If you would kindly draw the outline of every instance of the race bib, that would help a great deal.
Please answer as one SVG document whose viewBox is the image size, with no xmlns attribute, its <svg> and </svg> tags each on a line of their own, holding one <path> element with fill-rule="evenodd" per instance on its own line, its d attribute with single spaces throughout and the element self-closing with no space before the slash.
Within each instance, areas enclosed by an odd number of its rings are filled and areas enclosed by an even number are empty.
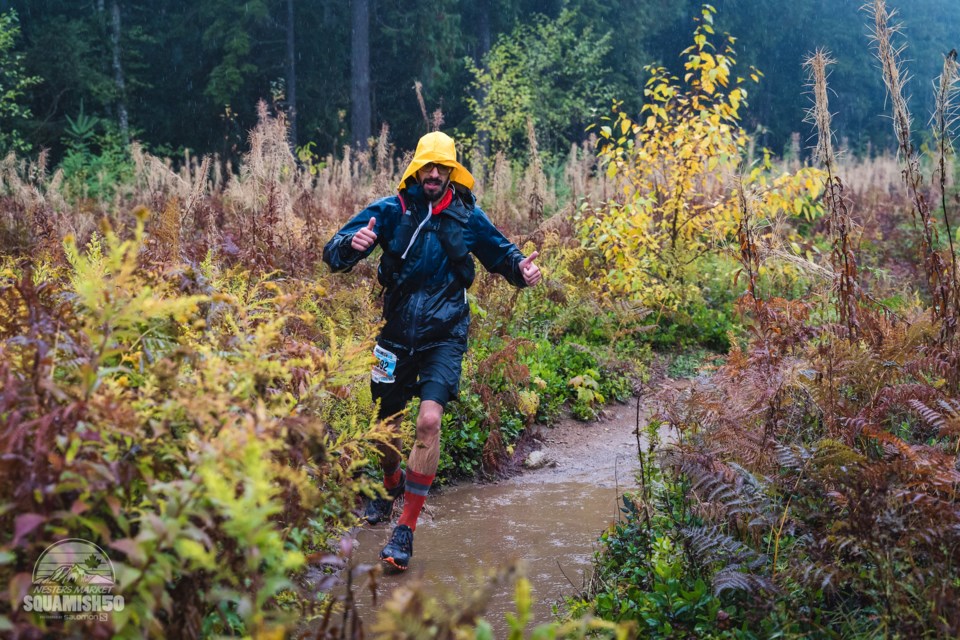
<svg viewBox="0 0 960 640">
<path fill-rule="evenodd" d="M 397 362 L 397 355 L 377 345 L 374 350 L 374 354 L 377 360 L 377 362 L 372 371 L 372 381 L 378 383 L 389 384 L 395 382 L 395 373 Z"/>
</svg>

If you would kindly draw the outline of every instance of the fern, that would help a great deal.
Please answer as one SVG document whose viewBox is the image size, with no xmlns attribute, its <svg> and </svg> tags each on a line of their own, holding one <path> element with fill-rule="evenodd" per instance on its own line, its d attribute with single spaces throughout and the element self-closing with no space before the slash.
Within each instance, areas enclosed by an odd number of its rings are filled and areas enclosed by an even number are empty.
<svg viewBox="0 0 960 640">
<path fill-rule="evenodd" d="M 722 532 L 719 527 L 693 527 L 680 529 L 696 559 L 705 565 L 720 563 L 725 565 L 734 564 L 739 564 L 759 559 L 765 562 L 754 550 L 731 536 Z"/>
<path fill-rule="evenodd" d="M 920 400 L 916 399 L 911 400 L 909 404 L 927 424 L 935 428 L 941 437 L 947 437 L 960 436 L 960 400 L 952 398 L 936 398 L 936 408 L 932 407 Z"/>
<path fill-rule="evenodd" d="M 759 592 L 776 593 L 778 589 L 772 579 L 754 572 L 767 566 L 769 560 L 746 545 L 715 527 L 682 528 L 680 532 L 683 535 L 695 559 L 703 566 L 719 566 L 710 577 L 714 595 L 718 597 L 728 590 L 741 591 L 749 594 Z"/>
<path fill-rule="evenodd" d="M 774 446 L 777 463 L 782 469 L 797 472 L 804 468 L 809 461 L 813 456 L 812 452 L 800 445 L 794 444 L 788 445 L 777 443 Z"/>
<path fill-rule="evenodd" d="M 726 590 L 741 591 L 747 594 L 763 593 L 770 594 L 776 594 L 779 590 L 773 581 L 765 576 L 741 571 L 739 567 L 733 566 L 728 566 L 717 572 L 712 578 L 714 596 L 720 597 Z"/>
<path fill-rule="evenodd" d="M 704 455 L 695 456 L 685 455 L 676 450 L 666 449 L 661 457 L 663 463 L 671 465 L 677 472 L 689 479 L 691 496 L 695 497 L 702 515 L 713 514 L 709 519 L 743 524 L 749 529 L 768 529 L 774 521 L 775 503 L 767 497 L 765 483 L 743 467 L 735 463 L 722 463 Z"/>
</svg>

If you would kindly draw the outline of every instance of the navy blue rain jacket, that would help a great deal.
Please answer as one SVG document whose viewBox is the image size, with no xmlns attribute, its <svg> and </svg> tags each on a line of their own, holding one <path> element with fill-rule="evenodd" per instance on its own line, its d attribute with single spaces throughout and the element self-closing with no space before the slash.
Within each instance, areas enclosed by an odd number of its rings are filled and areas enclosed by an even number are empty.
<svg viewBox="0 0 960 640">
<path fill-rule="evenodd" d="M 415 184 L 401 192 L 406 211 L 397 195 L 378 200 L 353 217 L 324 247 L 323 259 L 334 272 L 348 272 L 379 245 L 384 250 L 377 275 L 384 288 L 383 316 L 386 322 L 379 337 L 380 344 L 411 353 L 443 343 L 466 343 L 470 314 L 466 296 L 467 283 L 461 275 L 465 262 L 451 260 L 451 255 L 462 254 L 472 273 L 472 258 L 465 253 L 473 254 L 488 271 L 500 274 L 517 287 L 526 287 L 518 265 L 526 256 L 503 235 L 476 204 L 472 193 L 457 187 L 450 205 L 423 226 L 409 245 L 415 230 L 428 215 L 428 202 L 420 186 Z M 371 217 L 375 218 L 376 243 L 363 253 L 351 248 L 352 235 L 368 225 Z M 399 258 L 410 245 L 406 259 Z"/>
</svg>

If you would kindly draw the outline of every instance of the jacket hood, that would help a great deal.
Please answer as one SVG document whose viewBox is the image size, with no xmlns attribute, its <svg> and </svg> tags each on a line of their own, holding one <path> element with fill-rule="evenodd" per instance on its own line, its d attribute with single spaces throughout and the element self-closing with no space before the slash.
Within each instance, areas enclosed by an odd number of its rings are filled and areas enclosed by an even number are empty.
<svg viewBox="0 0 960 640">
<path fill-rule="evenodd" d="M 417 171 L 425 165 L 431 163 L 452 167 L 450 181 L 471 190 L 474 185 L 474 178 L 468 170 L 458 162 L 454 140 L 449 136 L 441 132 L 432 132 L 423 136 L 419 141 L 413 158 L 408 165 L 398 186 L 398 190 L 404 189 L 411 178 L 415 178 Z"/>
</svg>

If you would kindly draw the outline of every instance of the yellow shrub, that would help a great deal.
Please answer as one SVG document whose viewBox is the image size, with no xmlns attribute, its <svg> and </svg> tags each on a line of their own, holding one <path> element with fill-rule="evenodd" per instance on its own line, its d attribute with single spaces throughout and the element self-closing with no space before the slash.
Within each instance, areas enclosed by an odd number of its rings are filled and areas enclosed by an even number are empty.
<svg viewBox="0 0 960 640">
<path fill-rule="evenodd" d="M 662 67 L 647 67 L 651 74 L 644 91 L 646 100 L 636 121 L 623 111 L 620 103 L 614 103 L 613 114 L 599 130 L 604 144 L 599 152 L 608 176 L 617 180 L 620 193 L 594 214 L 581 219 L 579 230 L 582 238 L 600 253 L 611 293 L 637 298 L 652 307 L 676 309 L 698 297 L 697 261 L 735 235 L 743 205 L 738 193 L 738 180 L 753 197 L 756 218 L 771 220 L 783 212 L 812 218 L 820 213 L 814 200 L 822 190 L 820 171 L 804 167 L 795 173 L 771 177 L 768 154 L 761 165 L 743 175 L 742 163 L 751 140 L 740 124 L 740 111 L 747 99 L 746 79 L 734 76 L 733 38 L 729 37 L 722 53 L 715 50 L 708 37 L 713 34 L 713 7 L 706 6 L 694 36 L 694 44 L 685 50 L 685 74 L 682 82 Z M 760 72 L 752 69 L 751 78 L 757 82 Z"/>
</svg>

